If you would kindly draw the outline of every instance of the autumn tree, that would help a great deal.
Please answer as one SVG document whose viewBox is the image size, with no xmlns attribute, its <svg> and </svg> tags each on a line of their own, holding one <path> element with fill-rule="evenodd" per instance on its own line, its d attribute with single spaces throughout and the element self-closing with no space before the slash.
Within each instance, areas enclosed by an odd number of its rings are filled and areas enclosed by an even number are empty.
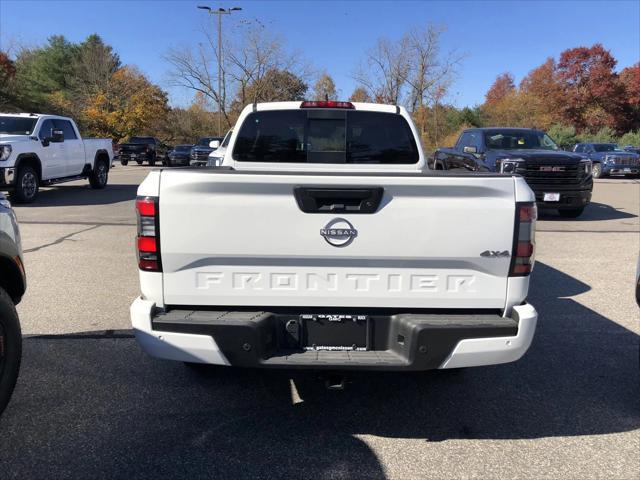
<svg viewBox="0 0 640 480">
<path fill-rule="evenodd" d="M 558 80 L 556 74 L 556 66 L 553 58 L 548 58 L 543 64 L 532 70 L 524 78 L 520 83 L 519 90 L 519 94 L 517 99 L 522 109 L 526 111 L 526 115 L 532 124 L 539 128 L 548 129 L 551 125 L 559 123 L 563 120 L 558 105 L 562 103 L 562 86 Z"/>
<path fill-rule="evenodd" d="M 482 107 L 482 111 L 488 123 L 493 126 L 529 126 L 523 118 L 522 106 L 519 101 L 518 94 L 512 74 L 506 72 L 497 76 L 494 82 L 485 95 L 485 101 Z"/>
<path fill-rule="evenodd" d="M 636 107 L 640 107 L 640 62 L 634 65 L 623 69 L 619 74 L 620 80 L 624 88 L 625 103 L 629 104 Z"/>
<path fill-rule="evenodd" d="M 336 86 L 331 76 L 325 72 L 318 78 L 314 85 L 313 98 L 315 100 L 337 100 L 337 93 Z"/>
<path fill-rule="evenodd" d="M 83 111 L 83 115 L 88 131 L 93 135 L 110 137 L 118 142 L 135 134 L 151 133 L 149 128 L 168 114 L 167 94 L 157 86 L 151 83 L 143 74 L 133 67 L 123 67 L 112 75 L 106 89 L 93 96 Z"/>
<path fill-rule="evenodd" d="M 301 78 L 290 72 L 285 70 L 272 69 L 266 72 L 264 76 L 248 85 L 245 91 L 245 100 L 252 102 L 264 102 L 283 101 L 304 100 L 308 89 L 307 85 Z"/>
<path fill-rule="evenodd" d="M 352 102 L 372 102 L 372 100 L 368 93 L 366 89 L 362 87 L 357 87 L 352 93 L 348 100 Z"/>
<path fill-rule="evenodd" d="M 624 91 L 623 102 L 623 107 L 624 115 L 620 126 L 623 131 L 631 131 L 640 130 L 640 63 L 636 63 L 634 66 L 627 67 L 620 72 L 619 77 L 620 82 Z"/>
<path fill-rule="evenodd" d="M 206 136 L 210 136 L 216 131 L 217 125 L 217 120 L 216 113 L 211 111 L 209 103 L 204 95 L 198 93 L 194 97 L 193 101 L 187 108 L 175 107 L 170 110 L 167 115 L 166 121 L 159 130 L 161 137 L 168 143 L 173 145 L 180 144 L 188 144 L 195 143 L 198 138 Z"/>
<path fill-rule="evenodd" d="M 596 44 L 591 47 L 579 47 L 566 50 L 561 53 L 557 68 L 558 78 L 562 84 L 562 95 L 563 101 L 560 106 L 565 120 L 580 130 L 596 131 L 606 126 L 616 128 L 621 114 L 624 94 L 624 89 L 615 72 L 616 61 L 609 51 L 600 44 Z"/>
<path fill-rule="evenodd" d="M 14 63 L 5 52 L 0 51 L 0 108 L 4 109 L 11 108 L 15 105 L 16 101 L 15 92 L 15 83 L 14 81 L 16 73 L 16 68 Z"/>
<path fill-rule="evenodd" d="M 516 89 L 512 73 L 506 72 L 497 76 L 497 77 L 485 95 L 485 104 L 495 104 L 503 100 Z"/>
</svg>

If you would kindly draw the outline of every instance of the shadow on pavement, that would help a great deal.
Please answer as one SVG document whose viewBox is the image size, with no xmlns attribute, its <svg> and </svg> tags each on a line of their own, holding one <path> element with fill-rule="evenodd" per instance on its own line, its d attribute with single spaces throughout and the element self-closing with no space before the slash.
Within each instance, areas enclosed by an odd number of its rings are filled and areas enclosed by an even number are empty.
<svg viewBox="0 0 640 480">
<path fill-rule="evenodd" d="M 585 209 L 583 213 L 580 217 L 574 219 L 570 219 L 560 216 L 556 210 L 539 209 L 539 214 L 540 220 L 557 220 L 573 222 L 593 221 L 612 220 L 632 218 L 636 218 L 637 215 L 617 209 L 609 205 L 600 203 L 592 202 Z"/>
<path fill-rule="evenodd" d="M 105 189 L 97 190 L 92 190 L 88 184 L 86 185 L 71 185 L 55 186 L 40 191 L 36 200 L 30 204 L 25 204 L 17 205 L 22 208 L 41 207 L 74 206 L 84 206 L 112 204 L 131 200 L 135 199 L 138 187 L 138 184 L 109 184 Z"/>
<path fill-rule="evenodd" d="M 358 435 L 425 440 L 416 456 L 428 458 L 429 443 L 454 439 L 534 439 L 542 437 L 567 437 L 632 431 L 639 428 L 638 335 L 567 297 L 588 291 L 591 287 L 540 262 L 533 273 L 530 301 L 539 309 L 540 321 L 534 344 L 524 358 L 513 364 L 472 369 L 457 373 L 442 371 L 411 374 L 362 373 L 353 376 L 351 385 L 343 392 L 326 391 L 312 373 L 213 368 L 201 375 L 179 364 L 147 358 L 130 338 L 96 338 L 96 332 L 69 337 L 26 338 L 24 366 L 13 401 L 0 422 L 0 471 L 10 473 L 3 478 L 64 477 L 168 478 L 198 476 L 233 478 L 382 478 L 386 473 L 373 451 Z"/>
</svg>

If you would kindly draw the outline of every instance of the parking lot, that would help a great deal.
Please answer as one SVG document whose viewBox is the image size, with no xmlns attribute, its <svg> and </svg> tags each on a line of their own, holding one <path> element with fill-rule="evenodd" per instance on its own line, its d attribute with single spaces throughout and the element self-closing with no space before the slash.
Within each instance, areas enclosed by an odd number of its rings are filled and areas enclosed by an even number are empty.
<svg viewBox="0 0 640 480">
<path fill-rule="evenodd" d="M 92 191 L 84 181 L 43 190 L 34 204 L 15 207 L 21 226 L 29 286 L 19 311 L 25 337 L 22 370 L 12 402 L 0 421 L 0 478 L 173 478 L 177 477 L 292 478 L 640 478 L 639 311 L 634 298 L 634 276 L 640 243 L 640 180 L 602 179 L 595 184 L 593 203 L 578 220 L 565 220 L 554 213 L 544 214 L 538 224 L 536 263 L 529 300 L 540 312 L 539 326 L 532 348 L 520 362 L 453 373 L 439 371 L 414 374 L 354 374 L 346 391 L 327 391 L 313 374 L 233 369 L 212 370 L 201 375 L 179 364 L 152 359 L 140 350 L 131 335 L 128 308 L 139 289 L 133 242 L 136 230 L 133 203 L 137 186 L 149 168 L 119 165 L 111 171 L 108 188 Z"/>
</svg>

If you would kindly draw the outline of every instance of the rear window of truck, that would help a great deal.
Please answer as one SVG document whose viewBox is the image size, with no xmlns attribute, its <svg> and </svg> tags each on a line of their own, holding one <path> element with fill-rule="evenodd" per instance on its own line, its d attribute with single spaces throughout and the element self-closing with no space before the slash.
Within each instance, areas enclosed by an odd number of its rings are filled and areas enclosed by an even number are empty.
<svg viewBox="0 0 640 480">
<path fill-rule="evenodd" d="M 408 123 L 401 115 L 390 113 L 346 110 L 306 109 L 304 110 L 284 110 L 255 112 L 248 115 L 240 128 L 233 150 L 233 157 L 235 161 L 290 163 L 338 163 L 361 164 L 414 164 L 418 162 L 419 156 L 416 142 Z"/>
</svg>

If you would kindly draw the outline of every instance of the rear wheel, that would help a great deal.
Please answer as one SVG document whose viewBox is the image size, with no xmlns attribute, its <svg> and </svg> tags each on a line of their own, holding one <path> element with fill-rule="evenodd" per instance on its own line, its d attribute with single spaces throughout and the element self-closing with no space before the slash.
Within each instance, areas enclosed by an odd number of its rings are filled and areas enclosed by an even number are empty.
<svg viewBox="0 0 640 480">
<path fill-rule="evenodd" d="M 149 159 L 149 165 L 151 166 L 155 166 L 156 161 L 156 157 L 155 152 Z"/>
<path fill-rule="evenodd" d="M 120 162 L 122 166 L 124 166 L 128 165 L 128 160 L 126 160 L 122 159 Z"/>
<path fill-rule="evenodd" d="M 101 159 L 97 159 L 94 168 L 90 174 L 89 179 L 90 184 L 93 189 L 102 189 L 106 187 L 108 180 L 108 166 L 106 162 Z"/>
<path fill-rule="evenodd" d="M 584 207 L 578 207 L 580 208 L 570 209 L 565 209 L 559 210 L 560 217 L 561 216 L 567 218 L 576 218 L 580 216 L 583 212 L 584 211 Z"/>
<path fill-rule="evenodd" d="M 8 294 L 0 287 L 0 415 L 8 403 L 16 382 L 18 376 L 21 358 L 21 332 L 17 313 L 14 305 Z"/>
<path fill-rule="evenodd" d="M 12 195 L 15 202 L 18 203 L 29 203 L 33 202 L 37 195 L 39 190 L 39 180 L 35 169 L 30 166 L 24 166 L 19 169 L 14 190 Z"/>
</svg>

